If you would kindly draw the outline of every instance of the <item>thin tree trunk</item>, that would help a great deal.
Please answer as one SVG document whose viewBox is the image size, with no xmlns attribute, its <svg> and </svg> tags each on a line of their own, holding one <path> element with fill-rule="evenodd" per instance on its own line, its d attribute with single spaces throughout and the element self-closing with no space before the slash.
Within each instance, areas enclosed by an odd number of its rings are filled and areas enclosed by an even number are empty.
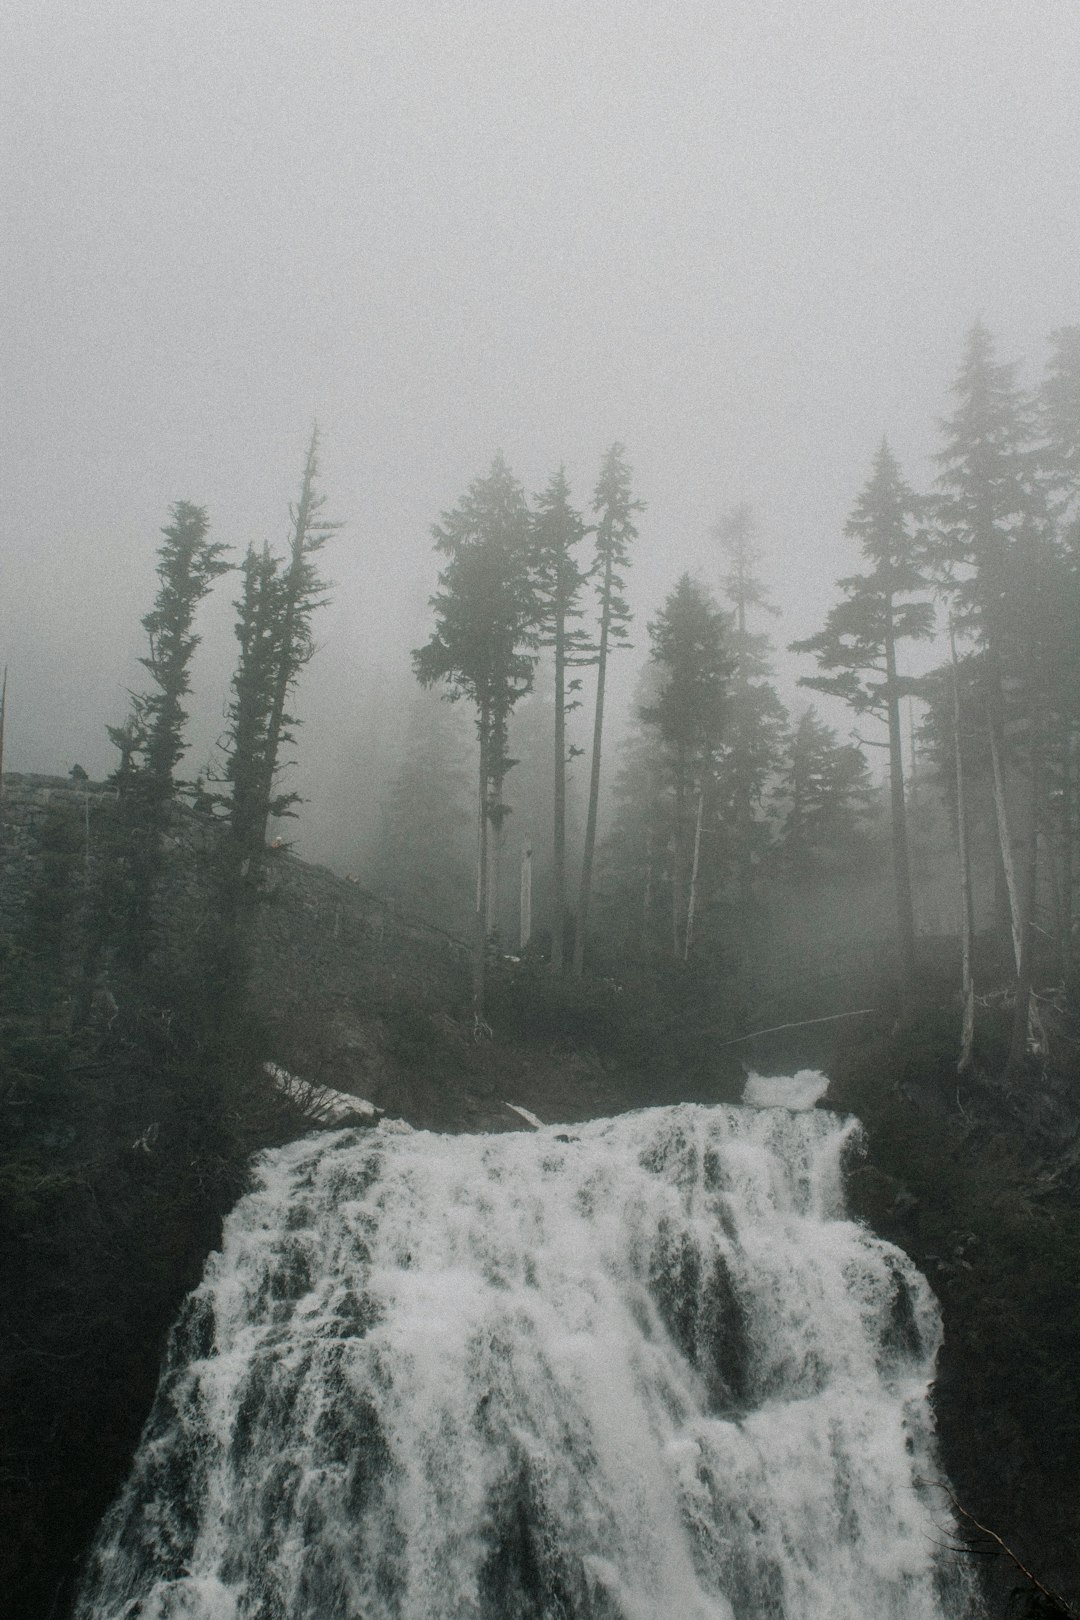
<svg viewBox="0 0 1080 1620">
<path fill-rule="evenodd" d="M 532 846 L 527 841 L 522 850 L 520 889 L 520 917 L 519 940 L 520 948 L 523 952 L 529 945 L 532 929 Z"/>
<path fill-rule="evenodd" d="M 993 770 L 993 791 L 1001 864 L 1008 897 L 1012 939 L 1016 970 L 1019 975 L 1021 962 L 1023 926 L 1008 819 L 1008 811 L 998 726 L 989 701 L 987 703 L 987 718 Z"/>
<path fill-rule="evenodd" d="M 282 734 L 289 687 L 297 673 L 297 629 L 304 559 L 304 543 L 313 516 L 312 507 L 315 496 L 317 433 L 313 432 L 306 459 L 299 500 L 296 508 L 290 562 L 286 577 L 288 592 L 285 605 L 278 665 L 273 691 L 273 700 L 267 728 L 263 777 L 257 823 L 252 832 L 251 858 L 256 865 L 264 861 L 266 833 Z"/>
<path fill-rule="evenodd" d="M 1033 704 L 1029 714 L 1029 821 L 1025 845 L 1021 950 L 1018 965 L 1016 998 L 1006 1073 L 1008 1078 L 1016 1078 L 1022 1071 L 1028 1042 L 1036 1049 L 1040 1044 L 1040 1033 L 1031 995 L 1035 938 L 1034 922 L 1038 879 L 1038 833 L 1040 817 L 1041 779 L 1041 732 Z"/>
<path fill-rule="evenodd" d="M 611 567 L 610 559 L 605 568 L 604 587 L 597 669 L 597 682 L 590 778 L 590 786 L 574 951 L 574 975 L 582 978 L 591 893 L 597 822 L 607 658 L 610 623 Z"/>
<path fill-rule="evenodd" d="M 890 768 L 891 835 L 896 904 L 898 954 L 903 995 L 910 1001 L 915 988 L 915 940 L 903 768 L 900 706 L 896 686 L 897 678 L 895 644 L 892 621 L 892 604 L 890 598 L 886 605 L 885 647 L 886 661 L 886 683 Z"/>
<path fill-rule="evenodd" d="M 952 698 L 957 806 L 957 836 L 961 907 L 963 1020 L 960 1056 L 957 1067 L 960 1074 L 966 1074 L 972 1068 L 974 1031 L 974 992 L 973 959 L 974 920 L 967 818 L 966 787 L 962 762 L 960 701 L 954 627 L 950 621 L 949 631 L 952 666 Z"/>
<path fill-rule="evenodd" d="M 554 640 L 555 686 L 553 873 L 552 877 L 553 895 L 550 962 L 552 975 L 562 976 L 563 965 L 566 897 L 565 855 L 566 787 L 565 693 L 565 608 L 560 594 L 557 604 Z"/>
<path fill-rule="evenodd" d="M 678 958 L 684 956 L 685 928 L 688 911 L 688 862 L 686 814 L 687 800 L 686 773 L 682 759 L 677 757 L 675 785 L 672 900 L 672 932 L 673 954 Z"/>
<path fill-rule="evenodd" d="M 2 685 L 0 685 L 0 801 L 3 797 L 3 764 L 4 742 L 4 726 L 6 714 L 6 700 L 8 668 L 6 664 L 3 670 Z"/>
<path fill-rule="evenodd" d="M 481 707 L 479 732 L 480 736 L 476 902 L 474 925 L 473 988 L 473 1007 L 475 1019 L 483 1021 L 485 1008 L 487 928 L 489 881 L 488 862 L 490 716 L 487 704 Z"/>
<path fill-rule="evenodd" d="M 1078 735 L 1074 732 L 1068 737 L 1064 762 L 1061 818 L 1062 822 L 1060 894 L 1060 935 L 1063 977 L 1071 977 L 1074 960 L 1072 929 L 1074 902 L 1074 834 L 1075 794 Z"/>
<path fill-rule="evenodd" d="M 704 791 L 703 786 L 699 788 L 688 902 L 684 949 L 683 954 L 684 960 L 688 960 L 692 942 L 697 902 L 700 861 L 700 850 L 703 819 Z"/>
</svg>

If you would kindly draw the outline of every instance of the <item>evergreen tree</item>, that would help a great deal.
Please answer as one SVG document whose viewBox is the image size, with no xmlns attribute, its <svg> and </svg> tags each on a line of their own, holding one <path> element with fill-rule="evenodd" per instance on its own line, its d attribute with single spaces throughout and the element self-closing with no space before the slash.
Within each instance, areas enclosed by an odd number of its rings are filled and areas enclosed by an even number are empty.
<svg viewBox="0 0 1080 1620">
<path fill-rule="evenodd" d="M 632 713 L 637 719 L 619 743 L 619 764 L 612 784 L 613 814 L 611 828 L 600 850 L 596 902 L 605 931 L 625 954 L 636 955 L 655 949 L 670 949 L 670 938 L 671 832 L 670 798 L 662 743 L 656 727 L 641 717 L 655 707 L 661 685 L 660 666 L 651 659 L 643 668 L 636 686 Z"/>
<path fill-rule="evenodd" d="M 223 545 L 207 540 L 207 510 L 184 501 L 171 507 L 172 522 L 163 528 L 164 541 L 157 554 L 159 587 L 152 610 L 141 620 L 149 639 L 149 653 L 140 660 L 153 679 L 154 690 L 132 694 L 129 714 L 124 726 L 106 728 L 122 759 L 114 777 L 119 793 L 118 819 L 110 852 L 100 873 L 95 902 L 98 944 L 112 943 L 129 971 L 140 971 L 152 956 L 151 941 L 157 925 L 156 902 L 163 873 L 161 841 L 175 789 L 174 772 L 184 752 L 187 714 L 182 702 L 190 690 L 190 664 L 200 638 L 192 630 L 196 608 L 228 565 L 222 559 Z M 85 967 L 89 977 L 96 968 L 89 960 Z"/>
<path fill-rule="evenodd" d="M 1017 972 L 1017 1030 L 1026 1029 L 1032 924 L 1036 897 L 1036 854 L 1045 766 L 1043 745 L 1048 646 L 1043 611 L 1050 572 L 1051 538 L 1031 401 L 1015 386 L 1016 366 L 995 362 L 992 336 L 979 322 L 970 332 L 962 369 L 952 389 L 958 406 L 944 424 L 945 443 L 939 454 L 936 551 L 953 622 L 985 656 L 985 714 L 992 756 L 1000 859 L 997 882 L 998 912 L 1010 924 Z M 1009 1068 L 1017 1068 L 1024 1036 L 1017 1032 Z M 1018 821 L 1015 804 L 1022 792 L 1025 807 Z M 1022 834 L 1014 844 L 1014 829 L 1022 823 Z M 1016 742 L 1006 754 L 1010 734 Z"/>
<path fill-rule="evenodd" d="M 287 709 L 302 672 L 314 654 L 313 614 L 327 602 L 327 586 L 318 574 L 317 554 L 341 525 L 321 517 L 326 497 L 318 492 L 318 429 L 314 428 L 309 442 L 297 503 L 291 504 L 289 550 L 283 560 L 273 556 L 265 545 L 260 552 L 250 547 L 242 566 L 242 586 L 235 627 L 239 651 L 222 745 L 227 757 L 223 775 L 231 790 L 226 802 L 231 836 L 229 858 L 232 883 L 241 878 L 256 883 L 264 860 L 269 818 L 291 815 L 298 800 L 295 793 L 274 791 L 283 764 L 282 751 L 295 740 L 298 718 Z"/>
<path fill-rule="evenodd" d="M 728 643 L 728 618 L 690 575 L 683 575 L 648 629 L 652 645 L 651 656 L 659 668 L 660 687 L 655 702 L 642 709 L 642 717 L 657 728 L 662 744 L 672 806 L 672 942 L 675 955 L 686 959 L 691 949 L 701 881 L 701 839 L 715 784 L 728 713 L 728 685 L 734 664 Z"/>
<path fill-rule="evenodd" d="M 319 576 L 315 559 L 326 542 L 341 526 L 320 516 L 327 497 L 318 492 L 318 427 L 314 427 L 309 442 L 298 500 L 290 509 L 291 531 L 288 554 L 280 573 L 274 572 L 268 590 L 275 612 L 273 633 L 274 660 L 258 808 L 257 851 L 261 855 L 268 818 L 288 815 L 298 800 L 296 793 L 274 794 L 275 779 L 282 768 L 281 750 L 294 741 L 298 719 L 286 709 L 303 669 L 315 654 L 311 620 L 315 611 L 328 603 L 326 583 Z"/>
<path fill-rule="evenodd" d="M 990 667 L 1000 676 L 1022 654 L 1026 591 L 1022 590 L 1033 531 L 1045 516 L 1044 499 L 1038 484 L 1039 459 L 1034 442 L 1033 404 L 1016 385 L 1017 365 L 996 362 L 992 336 L 980 321 L 969 332 L 963 363 L 951 390 L 957 402 L 955 412 L 942 422 L 945 444 L 935 457 L 938 467 L 933 558 L 949 596 L 956 628 L 990 653 Z"/>
<path fill-rule="evenodd" d="M 918 683 L 897 673 L 897 643 L 906 639 L 927 639 L 934 633 L 933 604 L 910 599 L 928 588 L 920 563 L 922 504 L 905 482 L 886 441 L 881 441 L 870 479 L 859 497 L 845 528 L 847 536 L 857 541 L 871 570 L 839 580 L 845 599 L 831 609 L 822 632 L 792 645 L 793 651 L 813 654 L 822 669 L 837 673 L 800 679 L 800 684 L 843 698 L 858 713 L 871 713 L 886 723 L 888 736 L 893 868 L 896 902 L 898 954 L 904 989 L 912 992 L 915 970 L 914 927 L 903 771 L 900 699 L 918 689 Z"/>
<path fill-rule="evenodd" d="M 206 509 L 181 501 L 171 508 L 172 522 L 163 528 L 164 542 L 158 552 L 159 589 L 152 610 L 141 620 L 149 638 L 149 654 L 139 660 L 151 675 L 156 689 L 146 694 L 132 694 L 132 709 L 125 728 L 108 727 L 109 735 L 121 752 L 122 764 L 118 779 L 122 792 L 137 786 L 152 820 L 160 824 L 161 808 L 174 791 L 174 771 L 185 749 L 184 728 L 187 716 L 181 701 L 190 692 L 190 663 L 200 639 L 192 630 L 195 611 L 217 578 L 229 568 L 222 558 L 225 546 L 207 539 L 208 523 Z"/>
<path fill-rule="evenodd" d="M 1045 565 L 1048 577 L 1042 595 L 1041 616 L 1046 652 L 1044 731 L 1046 773 L 1044 797 L 1045 826 L 1048 842 L 1054 930 L 1059 970 L 1070 984 L 1075 973 L 1073 923 L 1076 911 L 1075 890 L 1080 868 L 1080 639 L 1076 632 L 1080 619 L 1080 327 L 1072 326 L 1051 333 L 1052 350 L 1039 393 L 1040 458 L 1056 528 L 1054 543 L 1046 549 Z"/>
<path fill-rule="evenodd" d="M 597 517 L 593 569 L 599 612 L 595 662 L 597 673 L 589 793 L 574 952 L 574 973 L 582 976 L 588 926 L 597 827 L 607 666 L 608 656 L 613 647 L 628 645 L 628 626 L 631 616 L 624 597 L 626 569 L 630 560 L 630 548 L 638 533 L 632 518 L 644 505 L 632 497 L 630 471 L 623 446 L 616 442 L 606 454 L 594 495 L 593 510 Z"/>
<path fill-rule="evenodd" d="M 368 864 L 372 888 L 394 900 L 407 912 L 454 933 L 466 933 L 472 915 L 475 849 L 468 773 L 464 763 L 469 751 L 469 739 L 458 722 L 458 712 L 426 692 L 417 694 L 409 712 L 406 753 L 391 782 L 383 804 L 381 830 Z"/>
<path fill-rule="evenodd" d="M 866 762 L 857 745 L 839 743 L 835 730 L 820 720 L 812 706 L 801 715 L 793 733 L 789 763 L 780 787 L 787 806 L 777 848 L 781 865 L 791 877 L 801 882 L 818 880 L 832 872 L 850 873 L 851 858 L 872 799 Z"/>
<path fill-rule="evenodd" d="M 504 816 L 503 783 L 513 763 L 508 752 L 508 719 L 515 704 L 531 688 L 541 612 L 532 571 L 531 524 L 522 488 L 500 455 L 496 457 L 486 478 L 476 479 L 460 502 L 433 528 L 436 550 L 446 559 L 432 600 L 436 626 L 428 642 L 413 652 L 414 669 L 422 687 L 444 682 L 451 700 L 465 698 L 475 706 L 479 752 L 477 903 L 475 917 L 473 988 L 476 1019 L 483 1020 L 490 888 L 489 847 L 491 829 L 499 827 Z"/>
<path fill-rule="evenodd" d="M 580 593 L 588 577 L 573 554 L 587 531 L 582 519 L 570 504 L 570 491 L 561 467 L 538 498 L 533 522 L 534 565 L 543 613 L 542 645 L 552 646 L 554 658 L 554 805 L 552 871 L 551 966 L 554 975 L 562 974 L 565 931 L 566 889 L 566 767 L 569 759 L 582 750 L 566 747 L 566 716 L 581 705 L 577 697 L 568 697 L 566 669 L 587 662 L 592 652 L 585 633 L 571 621 L 581 618 Z M 581 689 L 579 679 L 569 682 L 573 690 Z"/>
<path fill-rule="evenodd" d="M 730 564 L 721 584 L 734 613 L 730 641 L 734 662 L 725 759 L 719 785 L 724 799 L 723 813 L 732 833 L 737 892 L 744 906 L 750 901 L 754 877 L 767 844 L 768 825 L 760 813 L 767 787 L 781 766 L 787 739 L 787 712 L 769 678 L 771 674 L 769 637 L 750 628 L 754 612 L 778 615 L 757 572 L 761 558 L 754 543 L 755 527 L 750 507 L 740 504 L 730 509 L 713 532 Z"/>
</svg>

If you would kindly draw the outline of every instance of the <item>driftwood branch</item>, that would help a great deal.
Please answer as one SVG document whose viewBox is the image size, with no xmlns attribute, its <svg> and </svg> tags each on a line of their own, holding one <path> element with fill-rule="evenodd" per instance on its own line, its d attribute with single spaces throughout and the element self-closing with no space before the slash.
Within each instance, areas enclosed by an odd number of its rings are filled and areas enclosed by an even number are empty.
<svg viewBox="0 0 1080 1620">
<path fill-rule="evenodd" d="M 952 1489 L 946 1482 L 939 1480 L 924 1481 L 944 1492 L 964 1526 L 970 1526 L 982 1537 L 994 1545 L 983 1549 L 964 1547 L 965 1552 L 979 1552 L 993 1556 L 1002 1553 L 1026 1582 L 1052 1606 L 1052 1612 L 1061 1616 L 1061 1620 L 1080 1620 L 1075 1608 L 1057 1593 L 1040 1581 L 999 1534 L 981 1522 L 959 1502 Z"/>
</svg>

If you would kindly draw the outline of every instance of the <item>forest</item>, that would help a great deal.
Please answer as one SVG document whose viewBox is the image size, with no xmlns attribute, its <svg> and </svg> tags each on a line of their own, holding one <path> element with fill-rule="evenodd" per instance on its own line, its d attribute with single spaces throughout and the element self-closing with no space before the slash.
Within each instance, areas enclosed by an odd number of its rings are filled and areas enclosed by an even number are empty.
<svg viewBox="0 0 1080 1620">
<path fill-rule="evenodd" d="M 1078 1586 L 1065 1498 L 1080 1439 L 1069 1375 L 1080 1351 L 1080 1307 L 1069 1257 L 1078 1229 L 1076 1058 L 1080 1024 L 1080 326 L 1053 331 L 1044 375 L 1029 389 L 981 322 L 970 328 L 941 422 L 933 487 L 917 491 L 883 438 L 846 520 L 851 562 L 819 631 L 791 644 L 809 699 L 794 712 L 781 700 L 767 549 L 747 503 L 720 510 L 710 540 L 721 588 L 683 571 L 645 626 L 634 616 L 634 560 L 655 544 L 628 448 L 613 442 L 589 491 L 574 494 L 561 468 L 531 497 L 499 453 L 432 526 L 437 586 L 396 719 L 400 752 L 353 881 L 398 918 L 458 941 L 465 972 L 442 1000 L 356 985 L 356 1017 L 390 1033 L 381 1108 L 413 1071 L 478 1074 L 499 1061 L 590 1065 L 622 1105 L 729 1094 L 743 1057 L 828 1058 L 834 1103 L 865 1120 L 871 1156 L 854 1178 L 858 1212 L 922 1263 L 945 1304 L 947 1336 L 938 1397 L 946 1462 L 972 1518 L 1028 1551 L 1008 1566 L 1039 1614 L 1075 1613 L 1048 1585 Z M 9 1525 L 0 1577 L 19 1615 L 65 1616 L 89 1536 L 123 1475 L 152 1394 L 164 1335 L 242 1187 L 250 1153 L 301 1134 L 309 1121 L 266 1078 L 267 1062 L 320 1065 L 315 1032 L 276 1025 L 254 988 L 275 882 L 305 811 L 288 773 L 304 746 L 304 673 L 319 651 L 319 616 L 332 597 L 327 549 L 340 526 L 322 489 L 317 429 L 307 445 L 283 555 L 267 544 L 233 559 L 199 503 L 175 501 L 156 545 L 157 592 L 143 619 L 145 683 L 108 733 L 118 758 L 105 790 L 78 811 L 83 771 L 25 824 L 0 800 L 0 1059 L 4 1132 L 0 1161 L 4 1410 L 0 1494 Z M 233 589 L 235 660 L 216 763 L 190 779 L 187 725 L 202 603 Z M 628 727 L 612 735 L 609 688 L 637 659 Z"/>
</svg>

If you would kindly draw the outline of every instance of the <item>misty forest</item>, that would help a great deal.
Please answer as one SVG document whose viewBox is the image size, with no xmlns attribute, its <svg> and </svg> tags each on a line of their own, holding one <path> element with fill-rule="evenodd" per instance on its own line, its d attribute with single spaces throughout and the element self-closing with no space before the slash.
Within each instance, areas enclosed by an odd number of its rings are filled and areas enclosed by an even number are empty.
<svg viewBox="0 0 1080 1620">
<path fill-rule="evenodd" d="M 5 120 L 28 166 L 4 165 L 16 231 L 0 657 L 0 1607 L 15 1620 L 978 1620 L 1080 1616 L 1080 323 L 1073 241 L 1056 206 L 1078 145 L 1064 90 L 1080 61 L 1080 24 L 1062 8 L 960 6 L 954 20 L 911 0 L 886 21 L 848 5 L 676 8 L 663 26 L 645 5 L 405 6 L 220 15 L 183 0 L 194 34 L 121 0 L 101 14 L 3 25 L 25 79 Z M 900 75 L 878 106 L 867 67 Z"/>
</svg>

